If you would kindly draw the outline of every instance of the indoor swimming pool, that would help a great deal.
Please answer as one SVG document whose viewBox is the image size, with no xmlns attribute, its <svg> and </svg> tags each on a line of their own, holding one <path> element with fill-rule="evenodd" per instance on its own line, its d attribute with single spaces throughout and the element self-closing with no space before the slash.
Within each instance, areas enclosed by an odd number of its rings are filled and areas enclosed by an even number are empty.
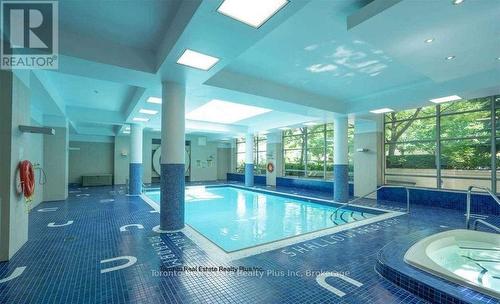
<svg viewBox="0 0 500 304">
<path fill-rule="evenodd" d="M 187 224 L 226 252 L 231 252 L 313 232 L 371 218 L 384 212 L 378 210 L 361 208 L 350 206 L 339 210 L 335 217 L 330 217 L 339 205 L 320 201 L 315 201 L 297 197 L 260 192 L 225 186 L 226 187 L 187 187 L 185 196 L 186 200 L 185 218 Z M 149 198 L 158 203 L 160 199 L 160 191 L 145 193 Z"/>
</svg>

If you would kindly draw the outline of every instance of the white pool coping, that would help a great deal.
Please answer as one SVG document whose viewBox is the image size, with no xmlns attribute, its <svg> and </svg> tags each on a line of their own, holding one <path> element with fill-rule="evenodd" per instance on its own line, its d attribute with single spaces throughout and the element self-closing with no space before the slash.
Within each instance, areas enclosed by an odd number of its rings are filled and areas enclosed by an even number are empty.
<svg viewBox="0 0 500 304">
<path fill-rule="evenodd" d="M 357 221 L 304 234 L 290 237 L 284 239 L 231 252 L 226 252 L 210 240 L 197 231 L 188 224 L 181 231 L 212 258 L 219 261 L 231 261 L 278 249 L 324 236 L 378 222 L 402 215 L 407 214 L 403 212 L 391 211 L 370 207 L 368 207 L 352 204 L 352 206 L 364 209 L 380 211 L 385 212 L 382 214 L 373 216 L 373 217 Z M 280 194 L 303 199 L 326 202 L 331 204 L 333 202 L 327 200 L 268 190 L 257 188 L 257 190 L 263 191 L 272 194 Z M 160 209 L 160 205 L 142 193 L 141 198 L 158 213 Z M 251 191 L 253 188 L 240 187 L 228 184 L 220 187 L 229 186 Z M 202 187 L 200 186 L 192 186 L 195 187 Z"/>
</svg>

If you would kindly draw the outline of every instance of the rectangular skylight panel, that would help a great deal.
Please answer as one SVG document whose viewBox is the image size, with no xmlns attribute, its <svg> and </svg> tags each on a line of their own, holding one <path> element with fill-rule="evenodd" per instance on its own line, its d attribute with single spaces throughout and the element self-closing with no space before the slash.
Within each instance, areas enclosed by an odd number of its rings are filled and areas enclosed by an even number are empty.
<svg viewBox="0 0 500 304">
<path fill-rule="evenodd" d="M 220 6 L 217 11 L 227 16 L 244 23 L 255 28 L 258 28 L 268 20 L 289 2 L 286 0 L 225 0 Z"/>
<path fill-rule="evenodd" d="M 194 110 L 186 115 L 186 118 L 192 120 L 204 121 L 217 123 L 230 124 L 252 117 L 272 111 L 269 109 L 235 103 L 214 99 Z"/>
<path fill-rule="evenodd" d="M 155 110 L 144 109 L 140 109 L 139 112 L 139 113 L 151 115 L 155 115 L 159 112 Z"/>
<path fill-rule="evenodd" d="M 199 69 L 207 71 L 216 64 L 219 60 L 218 58 L 188 49 L 187 48 L 177 61 L 178 64 L 180 64 Z"/>
<path fill-rule="evenodd" d="M 160 104 L 162 103 L 162 99 L 158 97 L 152 97 L 152 96 L 148 98 L 147 101 L 149 103 L 156 104 Z"/>
<path fill-rule="evenodd" d="M 306 126 L 314 126 L 318 124 L 317 122 L 307 122 L 303 124 Z"/>
<path fill-rule="evenodd" d="M 430 99 L 430 101 L 437 104 L 442 103 L 454 101 L 461 100 L 462 98 L 460 96 L 456 95 L 450 95 L 452 96 L 448 96 L 434 99 Z"/>
<path fill-rule="evenodd" d="M 380 109 L 372 110 L 369 112 L 376 114 L 380 114 L 393 112 L 395 110 L 388 108 L 382 108 Z"/>
</svg>

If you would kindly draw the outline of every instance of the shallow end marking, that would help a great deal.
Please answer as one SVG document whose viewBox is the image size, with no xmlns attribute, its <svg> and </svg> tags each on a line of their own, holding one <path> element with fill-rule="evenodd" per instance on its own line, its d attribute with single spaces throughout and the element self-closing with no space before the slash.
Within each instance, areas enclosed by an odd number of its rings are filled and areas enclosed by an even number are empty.
<svg viewBox="0 0 500 304">
<path fill-rule="evenodd" d="M 102 274 L 105 273 L 127 268 L 133 265 L 137 262 L 137 258 L 133 256 L 121 256 L 117 257 L 103 260 L 100 261 L 101 264 L 107 263 L 119 260 L 128 260 L 125 264 L 107 268 L 101 269 L 100 273 Z"/>
<path fill-rule="evenodd" d="M 12 274 L 5 278 L 0 280 L 0 284 L 3 283 L 7 282 L 16 278 L 22 275 L 26 268 L 26 266 L 22 266 L 24 267 L 16 267 L 12 273 Z"/>
<path fill-rule="evenodd" d="M 47 226 L 48 227 L 54 228 L 55 227 L 60 227 L 67 226 L 73 224 L 73 221 L 71 220 L 63 224 L 57 224 L 54 222 L 49 223 Z"/>
</svg>

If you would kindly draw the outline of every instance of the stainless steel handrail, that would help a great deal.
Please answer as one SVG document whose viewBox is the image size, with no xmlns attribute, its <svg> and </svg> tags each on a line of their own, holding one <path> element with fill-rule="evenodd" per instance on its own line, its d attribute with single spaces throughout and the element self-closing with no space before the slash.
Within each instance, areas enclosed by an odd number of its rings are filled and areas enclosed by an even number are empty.
<svg viewBox="0 0 500 304">
<path fill-rule="evenodd" d="M 478 223 L 480 223 L 499 233 L 500 233 L 500 228 L 481 219 L 476 219 L 473 224 L 473 229 L 476 230 L 477 230 Z"/>
<path fill-rule="evenodd" d="M 407 198 L 406 197 L 407 209 L 407 213 L 411 212 L 410 211 L 410 203 L 409 188 L 404 186 L 388 185 L 384 185 L 378 187 L 374 190 L 362 196 L 356 198 L 343 204 L 335 209 L 335 210 L 330 216 L 330 218 L 332 222 L 334 221 L 333 217 L 338 213 L 338 211 L 351 204 L 377 192 L 381 189 L 384 188 L 402 188 L 406 190 Z"/>
<path fill-rule="evenodd" d="M 470 185 L 467 192 L 466 212 L 466 229 L 470 229 L 470 221 L 471 211 L 470 213 L 471 205 L 471 200 L 472 190 L 474 189 L 478 189 L 486 191 L 500 206 L 500 200 L 494 193 L 493 194 L 489 188 Z"/>
</svg>

